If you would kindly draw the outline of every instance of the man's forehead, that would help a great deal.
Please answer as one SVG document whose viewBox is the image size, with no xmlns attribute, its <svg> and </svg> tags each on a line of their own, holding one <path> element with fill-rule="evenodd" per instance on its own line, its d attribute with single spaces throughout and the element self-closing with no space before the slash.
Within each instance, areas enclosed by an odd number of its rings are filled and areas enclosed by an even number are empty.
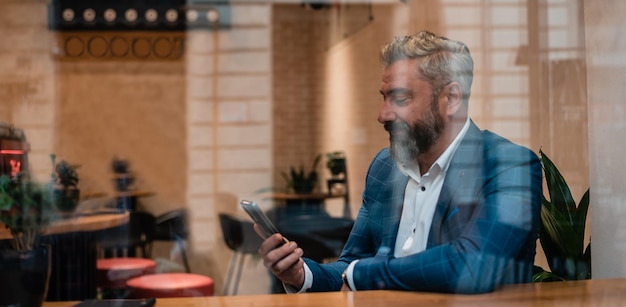
<svg viewBox="0 0 626 307">
<path fill-rule="evenodd" d="M 385 67 L 383 71 L 383 81 L 388 82 L 393 80 L 404 79 L 415 79 L 418 77 L 419 73 L 417 62 L 416 60 L 400 60 L 402 61 L 397 61 Z"/>
<path fill-rule="evenodd" d="M 393 88 L 405 88 L 410 86 L 410 83 L 416 82 L 423 81 L 419 76 L 420 75 L 416 61 L 403 60 L 395 62 L 387 66 L 383 71 L 382 77 L 381 90 L 384 89 L 387 91 Z"/>
</svg>

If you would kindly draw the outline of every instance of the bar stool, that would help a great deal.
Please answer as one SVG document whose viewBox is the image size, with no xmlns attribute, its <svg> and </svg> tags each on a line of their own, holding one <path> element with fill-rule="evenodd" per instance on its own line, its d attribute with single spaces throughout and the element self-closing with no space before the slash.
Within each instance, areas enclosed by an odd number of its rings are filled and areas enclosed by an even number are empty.
<svg viewBox="0 0 626 307">
<path fill-rule="evenodd" d="M 150 259 L 140 258 L 115 258 L 97 259 L 97 285 L 101 292 L 103 298 L 125 298 L 127 293 L 126 282 L 130 279 L 136 277 L 154 273 L 156 268 L 156 262 Z"/>
<path fill-rule="evenodd" d="M 127 281 L 126 284 L 129 290 L 129 297 L 138 299 L 143 298 L 158 298 L 179 297 L 212 296 L 214 292 L 214 283 L 212 278 L 206 276 L 192 273 L 161 273 L 157 274 L 145 275 L 133 278 Z"/>
</svg>

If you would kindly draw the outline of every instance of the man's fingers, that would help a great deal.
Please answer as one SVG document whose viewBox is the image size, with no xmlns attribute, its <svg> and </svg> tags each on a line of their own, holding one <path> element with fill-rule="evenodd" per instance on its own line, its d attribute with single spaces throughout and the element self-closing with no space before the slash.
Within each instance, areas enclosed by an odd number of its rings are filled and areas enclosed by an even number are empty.
<svg viewBox="0 0 626 307">
<path fill-rule="evenodd" d="M 288 268 L 280 274 L 274 273 L 277 277 L 283 281 L 284 283 L 289 284 L 297 288 L 301 288 L 304 282 L 304 260 L 300 257 L 292 266 Z"/>
<path fill-rule="evenodd" d="M 285 257 L 269 265 L 273 273 L 277 274 L 281 274 L 287 271 L 297 265 L 301 260 L 303 253 L 302 248 L 297 248 L 292 252 Z"/>
<path fill-rule="evenodd" d="M 283 243 L 280 239 L 280 237 L 272 236 L 265 241 L 262 245 L 259 251 L 260 254 L 263 255 L 264 265 L 269 268 L 271 268 L 278 262 L 289 256 L 297 249 L 297 244 L 294 242 Z M 274 248 L 268 247 L 275 243 Z M 266 250 L 269 250 L 265 253 L 262 253 Z"/>
<path fill-rule="evenodd" d="M 263 241 L 263 242 L 259 248 L 258 253 L 263 257 L 275 249 L 280 245 L 282 245 L 285 243 L 281 234 L 273 234 L 273 235 Z"/>
</svg>

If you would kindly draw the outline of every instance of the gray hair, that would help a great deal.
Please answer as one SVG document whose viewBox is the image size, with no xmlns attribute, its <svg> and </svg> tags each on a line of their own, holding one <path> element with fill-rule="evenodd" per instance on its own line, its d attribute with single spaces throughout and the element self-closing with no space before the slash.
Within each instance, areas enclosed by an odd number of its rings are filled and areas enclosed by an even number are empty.
<svg viewBox="0 0 626 307">
<path fill-rule="evenodd" d="M 473 61 L 468 48 L 464 43 L 451 40 L 447 38 L 439 36 L 427 31 L 422 31 L 415 34 L 408 36 L 397 37 L 391 42 L 382 47 L 380 53 L 380 59 L 383 64 L 387 66 L 399 60 L 414 59 L 419 59 L 419 71 L 423 79 L 431 84 L 434 93 L 439 93 L 443 87 L 451 82 L 456 81 L 460 83 L 463 91 L 463 101 L 467 103 L 470 95 L 473 76 Z"/>
</svg>

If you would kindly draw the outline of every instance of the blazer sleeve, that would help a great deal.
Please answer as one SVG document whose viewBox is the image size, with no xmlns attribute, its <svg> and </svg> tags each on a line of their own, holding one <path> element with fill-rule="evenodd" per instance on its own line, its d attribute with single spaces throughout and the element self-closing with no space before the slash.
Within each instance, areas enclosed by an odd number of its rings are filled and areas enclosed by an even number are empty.
<svg viewBox="0 0 626 307">
<path fill-rule="evenodd" d="M 354 269 L 353 279 L 357 290 L 386 289 L 459 293 L 483 293 L 492 291 L 500 284 L 528 281 L 532 270 L 537 229 L 540 211 L 542 190 L 541 165 L 536 155 L 529 150 L 506 141 L 505 144 L 489 144 L 482 155 L 481 167 L 477 173 L 475 194 L 461 197 L 452 196 L 451 206 L 455 206 L 459 210 L 450 211 L 450 215 L 457 212 L 453 217 L 444 217 L 441 225 L 432 225 L 431 231 L 452 232 L 446 241 L 430 246 L 422 252 L 397 259 L 391 253 L 386 257 L 372 257 L 360 259 Z M 447 176 L 455 176 L 449 172 Z"/>
<path fill-rule="evenodd" d="M 389 174 L 393 166 L 388 150 L 384 149 L 379 152 L 371 163 L 366 176 L 366 187 L 362 199 L 362 204 L 348 239 L 339 258 L 336 262 L 321 264 L 309 259 L 304 259 L 313 275 L 313 283 L 309 292 L 332 291 L 339 290 L 343 284 L 341 274 L 353 260 L 375 257 L 380 251 L 384 252 L 390 248 L 381 247 L 383 241 L 389 242 L 392 235 L 395 239 L 395 233 L 385 228 L 381 220 L 390 212 L 381 212 L 381 210 L 390 211 L 386 207 L 382 208 L 379 201 L 370 195 L 379 195 L 381 190 L 388 186 L 398 186 L 389 181 Z M 396 201 L 402 202 L 402 194 Z"/>
</svg>

